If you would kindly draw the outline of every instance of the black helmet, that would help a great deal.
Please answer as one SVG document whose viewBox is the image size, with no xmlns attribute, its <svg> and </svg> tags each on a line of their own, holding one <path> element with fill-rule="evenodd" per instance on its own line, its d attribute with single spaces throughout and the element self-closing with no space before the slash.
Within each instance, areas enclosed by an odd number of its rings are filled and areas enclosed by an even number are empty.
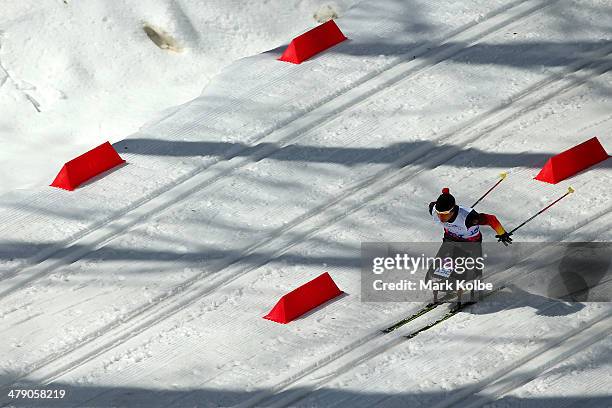
<svg viewBox="0 0 612 408">
<path fill-rule="evenodd" d="M 451 210 L 455 205 L 455 198 L 450 193 L 448 188 L 442 188 L 442 194 L 437 198 L 435 206 L 436 210 L 440 212 L 447 211 Z"/>
</svg>

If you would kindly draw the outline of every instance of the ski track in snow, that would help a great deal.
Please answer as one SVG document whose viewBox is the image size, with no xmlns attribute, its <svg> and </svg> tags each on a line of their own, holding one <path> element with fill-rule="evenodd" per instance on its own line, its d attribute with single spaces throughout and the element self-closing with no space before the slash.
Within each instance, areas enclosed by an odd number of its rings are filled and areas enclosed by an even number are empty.
<svg viewBox="0 0 612 408">
<path fill-rule="evenodd" d="M 447 307 L 439 307 L 412 320 L 406 325 L 385 334 L 378 330 L 342 349 L 317 361 L 297 374 L 285 379 L 272 388 L 273 392 L 268 390 L 238 405 L 241 408 L 261 406 L 272 407 L 282 407 L 289 406 L 304 398 L 310 393 L 320 388 L 361 364 L 409 340 L 413 333 L 419 332 L 430 324 L 440 319 L 451 309 Z M 607 313 L 580 327 L 570 331 L 559 341 L 531 353 L 523 359 L 480 382 L 476 385 L 436 406 L 441 407 L 454 406 L 459 402 L 484 389 L 486 385 L 496 382 L 508 374 L 527 364 L 544 352 L 556 349 L 561 343 L 575 336 L 587 339 L 587 342 L 581 342 L 581 347 L 592 344 L 602 339 L 612 326 L 612 313 Z M 485 280 L 490 281 L 493 277 L 494 287 L 511 284 L 533 272 L 532 270 L 522 271 L 518 268 L 499 271 Z M 557 352 L 554 359 L 546 360 L 546 365 L 540 363 L 537 367 L 538 372 L 542 372 L 572 354 L 567 352 Z M 595 337 L 583 331 L 600 322 L 606 325 L 604 329 L 599 329 Z M 523 374 L 517 382 L 515 378 L 515 388 L 527 382 L 536 371 L 531 370 L 528 374 Z M 510 390 L 507 386 L 503 392 L 487 393 L 487 403 L 495 396 L 499 397 Z M 502 310 L 509 310 L 524 302 L 520 299 L 513 304 L 507 306 Z M 599 218 L 595 217 L 575 229 L 586 227 Z M 608 218 L 598 219 L 605 223 L 608 219 L 612 221 L 609 210 L 603 214 Z M 531 257 L 546 247 L 542 247 L 525 256 Z M 500 279 L 498 275 L 509 275 Z M 573 347 L 573 351 L 581 349 Z M 511 270 L 518 269 L 517 273 Z"/>
<path fill-rule="evenodd" d="M 113 338 L 102 348 L 98 349 L 92 354 L 88 354 L 83 358 L 76 361 L 72 361 L 65 366 L 61 371 L 55 372 L 47 378 L 46 382 L 50 382 L 59 377 L 73 370 L 80 365 L 99 355 L 103 352 L 134 335 L 152 327 L 154 325 L 183 309 L 208 294 L 219 288 L 223 285 L 233 281 L 233 279 L 211 288 L 206 291 L 206 293 L 198 293 L 194 295 L 188 296 L 189 301 L 184 304 L 181 304 L 180 308 L 172 309 L 171 313 L 163 313 L 156 317 L 154 321 L 144 327 L 134 330 L 127 330 L 121 338 Z M 582 227 L 595 220 L 599 219 L 600 216 L 609 213 L 612 207 L 607 209 L 600 214 L 597 214 L 585 223 L 579 226 L 578 228 Z M 345 354 L 343 353 L 332 357 L 325 357 L 324 361 L 327 363 L 331 362 Z M 331 223 L 323 222 L 311 230 L 314 233 L 319 230 L 322 225 L 326 225 Z M 360 345 L 370 340 L 371 338 L 361 339 L 354 346 Z M 96 333 L 96 339 L 103 336 L 108 333 L 105 331 Z M 56 358 L 63 357 L 75 350 L 73 348 L 67 352 L 55 357 Z M 179 291 L 173 290 L 174 295 L 178 295 L 185 296 L 185 294 Z M 140 312 L 130 318 L 130 320 L 140 317 L 142 317 Z M 320 361 L 313 366 L 317 368 L 324 366 Z M 361 208 L 368 201 L 360 201 L 359 208 Z M 355 209 L 344 212 L 347 215 L 357 210 Z M 346 352 L 351 351 L 354 347 L 352 346 L 343 351 Z M 378 196 L 379 192 L 371 195 L 371 199 Z M 308 370 L 299 376 L 300 378 L 310 372 Z M 524 110 L 529 110 L 530 104 L 526 107 L 523 107 Z M 247 270 L 247 272 L 256 269 L 256 266 Z M 580 79 L 579 84 L 584 83 L 583 79 Z M 535 89 L 541 89 L 540 83 Z M 122 323 L 129 319 L 123 318 Z M 480 135 L 486 134 L 488 132 L 482 132 Z M 388 347 L 386 347 L 380 351 L 385 351 Z M 541 104 L 541 99 L 536 102 Z M 283 251 L 287 250 L 289 248 L 284 248 Z M 38 378 L 40 378 L 38 373 L 36 373 Z M 544 83 L 549 84 L 548 80 Z M 303 239 L 299 239 L 301 242 Z M 85 344 L 81 344 L 82 347 Z M 42 367 L 38 367 L 39 370 Z M 237 278 L 238 276 L 233 275 Z M 373 355 L 368 356 L 372 357 Z"/>
<path fill-rule="evenodd" d="M 317 222 L 313 228 L 307 233 L 298 237 L 295 241 L 275 252 L 267 259 L 262 260 L 261 264 L 263 264 L 268 260 L 285 252 L 297 242 L 301 242 L 309 236 L 318 232 L 322 226 L 332 224 L 366 205 L 371 200 L 377 197 L 382 193 L 398 184 L 398 181 L 392 177 L 397 177 L 397 167 L 403 168 L 399 176 L 402 183 L 413 177 L 423 169 L 418 167 L 409 172 L 403 167 L 414 162 L 410 159 L 400 158 L 400 165 L 394 164 L 371 179 L 350 189 L 335 200 L 326 204 L 321 208 L 316 208 L 304 216 L 290 223 L 282 230 L 272 235 L 270 239 L 256 245 L 255 247 L 248 249 L 239 257 L 248 256 L 254 253 L 265 245 L 271 243 L 272 248 L 279 248 L 273 240 L 282 236 L 290 230 L 316 216 L 324 213 L 344 200 L 351 197 L 357 193 L 364 191 L 368 187 L 381 184 L 384 182 L 390 184 L 382 189 L 367 194 L 367 198 L 358 200 L 357 204 L 350 207 L 344 207 L 339 218 L 336 216 L 330 220 L 326 219 L 321 222 Z M 521 99 L 526 95 L 550 85 L 553 81 L 567 77 L 567 74 L 583 68 L 589 63 L 582 64 L 578 64 L 577 69 L 569 70 L 565 73 L 559 74 L 540 82 L 521 93 L 516 99 L 508 101 L 505 105 L 474 120 L 476 124 L 483 122 L 506 108 L 515 106 L 514 103 Z M 432 157 L 426 155 L 435 149 L 429 149 L 424 152 L 411 153 L 409 157 L 418 156 L 424 156 L 426 161 L 432 160 L 437 166 L 451 159 L 458 153 L 452 152 L 450 155 L 446 152 L 438 153 Z M 195 283 L 210 275 L 206 274 L 203 276 L 199 276 L 194 280 L 186 282 L 170 291 L 171 295 L 155 302 L 157 304 L 179 295 L 184 296 L 184 290 Z M 243 274 L 252 271 L 258 267 L 252 267 L 244 271 L 236 273 L 231 273 L 228 279 L 209 289 L 204 293 L 199 293 L 191 299 L 197 299 L 209 293 L 234 280 Z M 493 129 L 505 123 L 509 120 L 505 118 L 507 120 L 500 122 L 495 122 L 493 126 L 487 127 L 481 131 L 475 132 L 476 136 L 461 142 L 454 145 L 462 147 L 470 143 L 487 134 Z M 534 106 L 559 94 L 556 92 L 551 95 L 537 100 L 532 104 L 522 108 L 519 113 L 528 111 Z M 603 71 L 597 71 L 586 78 L 588 78 L 601 74 L 612 68 L 612 64 L 606 62 L 603 64 L 597 64 L 602 66 Z M 464 127 L 453 131 L 454 134 L 461 134 L 461 130 L 473 131 L 472 127 L 474 123 L 469 123 Z M 562 88 L 563 92 L 570 88 L 581 84 L 585 82 L 585 78 L 580 78 L 579 81 L 570 84 L 570 87 Z M 70 257 L 69 260 L 63 262 L 55 267 L 66 265 L 79 259 L 79 257 Z M 14 293 L 17 288 L 12 286 L 2 294 Z M 142 315 L 142 310 L 138 313 L 129 317 L 130 320 Z M 609 53 L 611 47 L 604 47 L 605 56 Z M 508 118 L 513 121 L 518 113 L 513 113 Z M 86 246 L 88 252 L 100 247 L 95 247 Z M 440 138 L 442 140 L 447 140 L 451 135 L 445 135 Z M 233 265 L 237 260 L 231 260 L 227 266 Z M 182 309 L 191 303 L 188 303 L 181 306 L 177 311 Z M 79 251 L 79 255 L 84 255 L 85 251 Z M 97 337 L 105 333 L 104 331 L 95 336 Z M 392 173 L 390 178 L 387 173 Z M 157 323 L 161 318 L 155 320 Z M 190 189 L 189 192 L 196 191 Z M 162 318 L 167 316 L 165 313 Z M 148 306 L 145 310 L 149 310 Z"/>
<path fill-rule="evenodd" d="M 51 247 L 29 260 L 8 270 L 0 276 L 0 280 L 14 278 L 19 271 L 18 284 L 9 286 L 0 293 L 0 297 L 5 295 L 60 267 L 73 262 L 83 255 L 83 251 L 70 252 L 70 247 L 80 243 L 85 249 L 85 253 L 91 252 L 133 227 L 143 222 L 153 215 L 166 210 L 194 193 L 211 186 L 253 161 L 260 160 L 273 154 L 302 138 L 310 132 L 339 116 L 351 108 L 395 84 L 405 81 L 452 56 L 465 51 L 470 45 L 478 42 L 491 33 L 520 20 L 548 6 L 558 0 L 537 2 L 535 6 L 520 8 L 510 16 L 503 13 L 516 7 L 530 4 L 529 0 L 520 0 L 496 10 L 482 20 L 462 27 L 439 46 L 440 50 L 429 51 L 421 49 L 411 50 L 408 55 L 423 53 L 421 57 L 429 57 L 427 61 L 415 64 L 410 60 L 400 61 L 383 71 L 354 84 L 328 99 L 320 101 L 308 111 L 302 113 L 250 141 L 250 145 L 257 143 L 277 143 L 279 147 L 272 149 L 265 147 L 252 153 L 252 159 L 245 159 L 236 164 L 225 164 L 252 147 L 247 146 L 218 159 L 213 163 L 197 169 L 186 176 L 152 193 L 123 210 L 115 212 L 110 218 L 82 230 L 67 240 Z M 52 197 L 58 194 L 52 190 L 42 197 L 35 199 L 53 201 Z M 45 261 L 58 255 L 66 260 L 47 265 Z M 1 225 L 10 225 L 7 220 L 14 217 L 9 211 L 0 221 Z M 460 44 L 445 48 L 445 44 L 455 41 Z M 261 79 L 265 86 L 276 85 L 267 83 Z M 471 33 L 471 29 L 476 29 L 476 33 Z M 27 267 L 33 263 L 35 267 Z M 353 89 L 357 95 L 352 95 Z"/>
<path fill-rule="evenodd" d="M 612 328 L 612 313 L 608 313 L 589 322 L 585 325 L 570 331 L 563 337 L 541 349 L 536 350 L 518 361 L 462 392 L 458 393 L 443 403 L 437 404 L 434 408 L 443 408 L 457 406 L 460 402 L 462 407 L 471 408 L 479 407 L 491 401 L 499 398 L 507 393 L 532 380 L 550 368 L 572 356 L 576 353 L 589 347 L 605 338 Z M 519 368 L 524 372 L 517 372 Z M 466 402 L 468 398 L 472 399 Z"/>
<path fill-rule="evenodd" d="M 94 251 L 122 233 L 127 232 L 130 228 L 140 223 L 149 216 L 167 210 L 173 205 L 178 204 L 190 195 L 214 184 L 214 182 L 232 174 L 235 169 L 247 165 L 243 163 L 212 180 L 207 179 L 203 182 L 198 182 L 196 187 L 191 187 L 178 195 L 174 195 L 168 202 L 149 211 L 144 216 L 130 217 L 128 221 L 120 220 L 121 227 L 110 226 L 111 233 L 104 232 L 101 238 L 96 236 L 92 242 L 81 242 L 82 248 L 69 254 L 48 266 L 40 263 L 34 271 L 22 270 L 19 275 L 18 283 L 7 287 L 0 294 L 0 298 L 11 294 L 38 279 L 42 278 L 60 267 L 65 266 L 76 261 L 86 254 Z M 436 151 L 436 147 L 411 153 L 392 164 L 387 170 L 380 173 L 365 182 L 350 189 L 334 200 L 312 210 L 289 223 L 279 231 L 275 231 L 267 240 L 245 250 L 244 256 L 247 256 L 313 217 L 323 213 L 344 200 L 372 185 L 383 181 L 389 172 L 392 178 L 397 167 L 403 167 L 413 163 L 417 166 L 421 163 L 412 159 L 414 157 L 425 156 L 427 160 L 433 159 L 435 165 L 439 165 L 452 158 L 454 154 L 439 154 L 441 161 L 434 161 L 436 158 L 426 157 L 429 152 Z M 461 147 L 473 142 L 490 131 L 516 118 L 519 115 L 548 100 L 556 95 L 556 93 L 533 102 L 504 120 L 495 123 L 476 132 L 474 130 L 475 125 L 487 120 L 508 108 L 531 93 L 539 90 L 564 77 L 568 74 L 584 68 L 589 65 L 588 59 L 585 64 L 580 64 L 560 74 L 556 74 L 523 91 L 514 99 L 510 100 L 503 105 L 469 122 L 462 127 L 441 136 L 437 140 L 444 141 L 452 140 L 451 136 L 462 132 L 475 132 L 477 136 L 455 144 Z M 610 68 L 610 64 L 606 62 L 595 67 L 601 69 L 585 78 L 581 78 L 575 83 L 571 84 L 569 88 L 563 88 L 558 93 L 564 92 L 573 87 L 581 84 L 593 77 L 607 72 Z M 269 156 L 280 149 L 261 155 L 254 155 L 253 162 Z M 612 47 L 603 47 L 603 56 L 609 55 Z M 405 179 L 402 174 L 402 182 L 417 174 L 418 170 L 411 173 Z M 229 266 L 243 257 L 242 253 L 239 258 L 229 261 Z M 530 8 L 528 13 L 520 13 L 521 17 L 540 7 Z M 311 230 L 315 233 L 324 222 Z M 350 209 L 346 214 L 356 210 L 360 207 Z M 510 22 L 515 22 L 517 18 L 510 18 Z M 305 239 L 307 234 L 300 238 Z M 376 192 L 372 196 L 380 193 Z"/>
<path fill-rule="evenodd" d="M 612 313 L 608 312 L 577 328 L 569 331 L 562 337 L 555 341 L 530 353 L 526 356 L 471 386 L 438 403 L 432 407 L 441 408 L 463 406 L 473 408 L 478 407 L 498 398 L 535 378 L 540 374 L 571 356 L 576 352 L 582 350 L 603 339 L 612 327 Z M 255 398 L 237 406 L 241 408 L 260 406 L 279 408 L 278 407 L 293 406 L 314 391 L 352 370 L 359 365 L 378 356 L 392 348 L 409 342 L 406 330 L 400 330 L 394 335 L 381 335 L 374 344 L 351 359 L 337 364 L 341 356 L 336 357 L 329 361 L 334 367 L 330 373 L 322 374 L 317 378 L 309 378 L 313 385 L 296 380 L 291 382 L 294 389 L 280 388 L 276 391 L 284 391 L 281 396 L 274 394 L 265 398 Z M 419 318 L 418 325 L 410 323 L 410 332 L 417 331 L 431 321 L 439 318 L 444 314 L 439 312 L 438 316 L 431 316 L 425 315 L 426 319 Z M 513 378 L 511 383 L 503 382 L 507 377 L 511 377 L 518 370 L 527 366 L 530 370 Z M 324 368 L 328 365 L 328 360 L 317 366 L 317 370 Z M 315 369 L 298 378 L 315 373 Z M 472 398 L 465 404 L 460 403 Z M 501 310 L 510 310 L 511 306 Z M 488 389 L 492 385 L 498 388 Z M 322 376 L 323 380 L 317 381 Z M 389 395 L 389 399 L 395 398 Z M 486 394 L 481 391 L 486 390 Z"/>
<path fill-rule="evenodd" d="M 155 299 L 151 304 L 138 308 L 65 350 L 36 363 L 21 378 L 31 376 L 46 384 L 70 372 L 138 334 L 142 333 L 222 287 L 251 272 L 316 234 L 323 228 L 335 224 L 364 207 L 374 199 L 422 173 L 424 168 L 440 166 L 463 152 L 450 149 L 424 148 L 404 156 L 366 180 L 347 189 L 329 201 L 306 212 L 272 233 L 264 240 L 248 247 L 237 258 L 225 260 L 215 272 L 214 281 L 204 290 L 191 287 L 214 274 L 210 272 L 200 274 L 174 287 L 165 295 Z M 408 61 L 406 70 L 397 65 L 384 72 L 394 75 L 379 74 L 346 90 L 344 94 L 322 101 L 307 114 L 301 115 L 262 135 L 255 142 L 279 143 L 275 148 L 263 147 L 247 158 L 236 163 L 224 164 L 248 148 L 239 150 L 191 173 L 177 182 L 164 187 L 132 206 L 118 212 L 111 218 L 81 231 L 78 235 L 54 247 L 28 262 L 36 264 L 14 277 L 21 266 L 16 267 L 3 277 L 17 282 L 0 293 L 6 297 L 54 271 L 78 260 L 153 216 L 166 211 L 195 193 L 224 180 L 246 165 L 270 156 L 305 136 L 301 131 L 322 126 L 375 95 L 405 81 L 399 77 L 408 74 L 410 78 L 463 51 L 463 46 L 450 50 L 441 46 L 442 50 L 432 51 L 433 58 L 415 67 Z M 593 54 L 593 58 L 604 58 L 603 62 L 594 63 L 588 59 L 575 64 L 560 73 L 554 73 L 517 93 L 516 97 L 497 107 L 468 121 L 436 140 L 454 142 L 455 147 L 466 147 L 550 100 L 585 84 L 610 70 L 612 65 L 607 58 L 612 50 L 609 44 Z M 552 2 L 539 2 L 533 7 L 530 2 L 520 1 L 469 27 L 464 30 L 476 29 L 476 33 L 466 34 L 462 29 L 457 35 L 471 36 L 477 42 L 494 32 L 540 10 Z M 281 381 L 277 390 L 283 389 L 376 337 L 359 339 L 336 356 L 327 356 L 299 375 Z M 460 398 L 477 393 L 485 386 L 502 379 L 509 372 L 502 372 L 481 382 Z M 580 223 L 574 230 L 586 226 L 612 209 L 606 208 Z M 238 261 L 260 252 L 266 253 L 245 269 Z M 599 336 L 602 332 L 598 320 L 587 326 Z M 502 387 L 487 397 L 498 397 L 510 389 Z M 532 358 L 519 361 L 513 370 L 536 359 L 535 353 Z M 554 363 L 569 354 L 562 351 L 552 356 Z M 287 233 L 300 227 L 304 231 L 292 237 L 286 237 Z M 572 330 L 565 340 L 572 340 L 581 330 Z M 545 365 L 538 363 L 534 369 L 539 373 Z M 61 259 L 48 261 L 56 254 L 62 254 Z M 504 14 L 520 6 L 510 17 Z M 71 249 L 76 243 L 83 244 L 81 248 Z M 379 353 L 359 357 L 364 360 Z M 397 66 L 402 68 L 398 74 L 393 70 Z M 551 350 L 553 346 L 540 352 Z"/>
<path fill-rule="evenodd" d="M 449 396 L 431 406 L 438 408 L 447 407 L 479 407 L 489 403 L 526 384 L 557 365 L 605 338 L 612 327 L 612 312 L 609 310 L 596 317 L 568 331 L 548 344 L 535 350 L 477 382 L 457 391 L 451 392 Z M 366 350 L 360 350 L 348 358 L 343 358 L 344 354 L 330 360 L 323 359 L 298 378 L 292 379 L 291 384 L 284 384 L 277 389 L 275 393 L 259 396 L 240 404 L 241 408 L 255 406 L 277 407 L 294 406 L 312 406 L 322 403 L 315 398 L 310 399 L 309 394 L 321 388 L 345 374 L 356 370 L 358 366 L 386 352 L 392 348 L 407 344 L 407 337 L 443 317 L 449 311 L 448 307 L 442 309 L 438 308 L 432 313 L 427 313 L 386 335 L 381 335 L 367 346 Z M 494 286 L 510 284 L 538 270 L 530 266 L 521 271 L 521 267 L 512 267 L 519 273 L 512 273 L 509 279 L 496 276 L 507 274 L 508 271 L 500 271 L 491 276 L 495 282 Z M 523 305 L 524 300 L 518 299 L 503 308 L 501 312 Z M 477 324 L 481 327 L 486 327 L 487 320 L 493 323 L 498 317 L 494 314 L 491 318 L 479 319 Z M 609 212 L 600 220 L 604 226 L 612 223 L 612 217 Z M 382 402 L 396 399 L 400 400 L 401 396 L 391 395 L 375 402 L 383 406 Z M 541 312 L 556 306 L 555 302 L 550 302 Z M 580 228 L 592 226 L 594 218 L 589 222 Z M 513 331 L 520 332 L 524 331 L 519 327 L 514 327 Z M 439 328 L 434 325 L 430 330 L 434 332 Z M 404 406 L 400 402 L 393 406 Z M 532 258 L 536 252 L 527 255 Z M 306 403 L 299 404 L 304 398 Z M 605 390 L 604 382 L 601 386 Z"/>
</svg>

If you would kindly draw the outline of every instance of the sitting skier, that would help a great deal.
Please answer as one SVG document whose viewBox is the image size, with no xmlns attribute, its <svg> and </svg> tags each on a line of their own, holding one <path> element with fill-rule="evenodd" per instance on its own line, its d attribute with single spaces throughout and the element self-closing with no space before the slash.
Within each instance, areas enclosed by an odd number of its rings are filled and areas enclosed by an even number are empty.
<svg viewBox="0 0 612 408">
<path fill-rule="evenodd" d="M 480 231 L 480 225 L 490 225 L 498 234 L 494 236 L 506 246 L 512 242 L 511 233 L 506 232 L 502 225 L 494 215 L 479 213 L 469 207 L 457 205 L 454 198 L 450 193 L 448 188 L 444 188 L 436 201 L 429 204 L 429 211 L 435 222 L 441 224 L 444 229 L 443 243 L 435 258 L 442 259 L 450 258 L 455 259 L 460 256 L 468 256 L 474 259 L 482 257 L 482 235 Z M 472 280 L 482 276 L 482 269 L 476 266 L 460 276 L 467 280 Z M 427 280 L 431 280 L 436 271 L 431 267 L 427 275 Z M 458 301 L 460 304 L 462 292 L 458 290 Z M 458 279 L 457 273 L 452 275 L 449 279 Z M 437 291 L 434 291 L 434 302 L 437 302 Z M 472 291 L 470 300 L 474 301 L 474 291 Z"/>
</svg>

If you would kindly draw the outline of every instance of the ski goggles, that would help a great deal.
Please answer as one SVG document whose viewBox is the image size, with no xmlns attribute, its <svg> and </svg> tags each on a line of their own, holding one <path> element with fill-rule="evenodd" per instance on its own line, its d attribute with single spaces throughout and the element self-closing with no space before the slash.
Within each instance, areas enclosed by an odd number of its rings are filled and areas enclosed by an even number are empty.
<svg viewBox="0 0 612 408">
<path fill-rule="evenodd" d="M 436 208 L 435 211 L 436 213 L 442 215 L 447 215 L 451 213 L 452 209 L 452 208 L 446 211 L 438 211 Z"/>
</svg>

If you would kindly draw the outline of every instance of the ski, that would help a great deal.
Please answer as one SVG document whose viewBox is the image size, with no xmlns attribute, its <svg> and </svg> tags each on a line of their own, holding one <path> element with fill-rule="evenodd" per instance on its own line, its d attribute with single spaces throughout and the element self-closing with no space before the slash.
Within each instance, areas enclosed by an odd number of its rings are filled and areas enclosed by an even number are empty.
<svg viewBox="0 0 612 408">
<path fill-rule="evenodd" d="M 391 332 L 398 328 L 423 315 L 436 308 L 441 303 L 430 303 L 415 313 L 404 319 L 396 323 L 389 327 L 382 330 L 382 332 L 386 334 Z"/>
<path fill-rule="evenodd" d="M 410 322 L 428 313 L 444 303 L 448 302 L 457 296 L 455 293 L 449 293 L 444 296 L 436 303 L 431 302 L 414 313 L 409 316 L 386 328 L 381 330 L 385 334 L 389 333 Z M 456 306 L 442 317 L 429 325 L 425 326 L 423 329 L 419 329 L 418 332 L 425 330 L 449 318 L 466 307 L 478 302 L 465 302 Z M 505 288 L 505 286 L 501 286 L 483 295 L 480 300 L 485 299 L 495 293 Z M 419 334 L 417 333 L 413 335 Z"/>
<path fill-rule="evenodd" d="M 451 300 L 456 295 L 453 293 L 449 293 L 442 297 L 437 303 L 431 302 L 426 305 L 413 314 L 382 330 L 383 333 L 389 333 L 404 325 L 433 310 L 442 304 L 446 302 Z"/>
<path fill-rule="evenodd" d="M 457 305 L 450 310 L 441 317 L 433 322 L 430 323 L 404 336 L 408 339 L 414 338 L 414 337 L 423 332 L 432 328 L 456 315 L 457 313 L 474 304 L 478 302 L 466 302 Z M 506 286 L 501 286 L 483 295 L 481 300 L 486 298 L 504 289 Z"/>
</svg>

